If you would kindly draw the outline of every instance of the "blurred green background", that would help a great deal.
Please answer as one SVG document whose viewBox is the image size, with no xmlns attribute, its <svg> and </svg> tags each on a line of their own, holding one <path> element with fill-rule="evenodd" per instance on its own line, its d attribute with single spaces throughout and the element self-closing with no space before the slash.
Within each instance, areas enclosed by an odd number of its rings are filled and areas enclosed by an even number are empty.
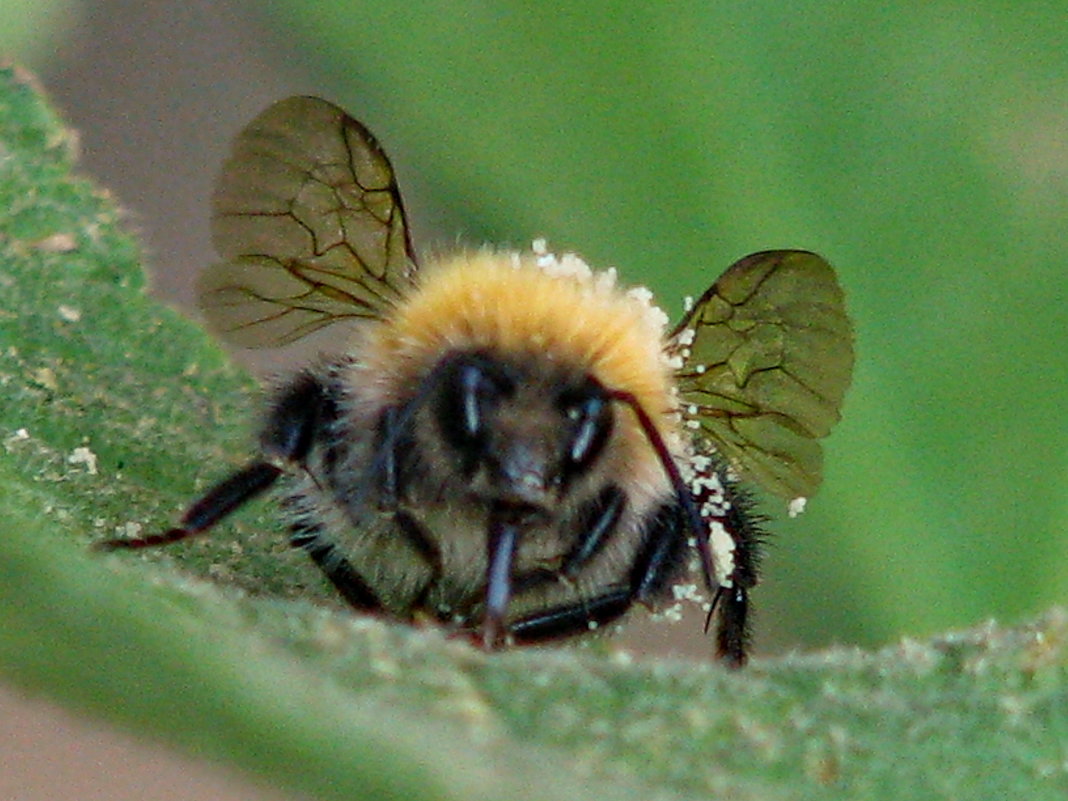
<svg viewBox="0 0 1068 801">
<path fill-rule="evenodd" d="M 1068 427 L 1063 419 L 1068 379 L 1068 18 L 1063 3 L 747 2 L 406 2 L 136 2 L 121 0 L 23 4 L 0 0 L 0 49 L 33 67 L 82 135 L 85 168 L 117 193 L 151 246 L 156 293 L 188 305 L 193 273 L 212 258 L 206 237 L 209 185 L 228 140 L 261 106 L 288 93 L 315 93 L 341 103 L 376 132 L 397 165 L 419 243 L 492 242 L 523 246 L 537 235 L 652 287 L 674 315 L 735 259 L 757 249 L 794 247 L 816 250 L 837 266 L 857 328 L 858 366 L 841 425 L 828 441 L 825 487 L 800 519 L 788 520 L 777 509 L 764 586 L 757 593 L 759 643 L 765 652 L 836 642 L 872 645 L 995 617 L 1012 622 L 1068 598 Z"/>
</svg>

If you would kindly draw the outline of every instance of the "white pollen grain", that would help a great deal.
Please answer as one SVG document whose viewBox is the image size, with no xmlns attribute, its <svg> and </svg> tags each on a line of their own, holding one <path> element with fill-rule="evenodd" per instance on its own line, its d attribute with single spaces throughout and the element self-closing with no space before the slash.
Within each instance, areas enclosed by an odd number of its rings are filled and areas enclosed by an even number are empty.
<svg viewBox="0 0 1068 801">
<path fill-rule="evenodd" d="M 88 474 L 95 475 L 98 473 L 97 466 L 97 456 L 87 447 L 82 446 L 74 449 L 67 458 L 67 462 L 72 465 L 84 465 Z"/>
<path fill-rule="evenodd" d="M 597 291 L 604 292 L 608 291 L 614 288 L 617 282 L 618 276 L 616 269 L 614 267 L 610 267 L 596 274 L 594 284 Z"/>
<path fill-rule="evenodd" d="M 680 623 L 683 618 L 681 604 L 676 603 L 662 610 L 659 614 L 659 618 L 670 623 Z"/>
<path fill-rule="evenodd" d="M 724 587 L 733 587 L 732 575 L 735 569 L 735 555 L 736 543 L 727 531 L 723 524 L 717 521 L 712 521 L 709 525 L 709 541 L 715 567 L 717 583 Z"/>
<path fill-rule="evenodd" d="M 117 535 L 124 539 L 136 539 L 142 537 L 143 528 L 141 523 L 131 521 L 124 524 L 116 530 Z"/>
<path fill-rule="evenodd" d="M 674 585 L 672 589 L 673 596 L 676 601 L 701 601 L 701 592 L 695 583 L 684 584 Z"/>
</svg>

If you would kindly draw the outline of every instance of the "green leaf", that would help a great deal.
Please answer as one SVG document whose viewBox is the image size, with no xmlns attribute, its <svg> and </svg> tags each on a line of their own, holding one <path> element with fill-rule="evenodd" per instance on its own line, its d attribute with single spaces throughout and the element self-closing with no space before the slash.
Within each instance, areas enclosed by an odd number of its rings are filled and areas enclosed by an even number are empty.
<svg viewBox="0 0 1068 801">
<path fill-rule="evenodd" d="M 243 434 L 253 387 L 196 327 L 143 296 L 138 251 L 110 197 L 72 174 L 70 138 L 24 76 L 9 68 L 0 71 L 0 489 L 0 673 L 4 679 L 207 758 L 239 766 L 263 781 L 320 799 L 624 799 L 994 798 L 1062 799 L 1068 790 L 1065 745 L 1068 740 L 1067 618 L 1060 612 L 1021 629 L 988 628 L 923 644 L 907 643 L 871 655 L 848 650 L 756 663 L 735 674 L 708 663 L 633 660 L 606 647 L 538 649 L 486 654 L 440 634 L 358 617 L 331 604 L 312 571 L 286 549 L 277 526 L 246 513 L 210 538 L 143 558 L 92 553 L 88 543 L 134 529 L 164 527 L 200 484 L 218 476 L 245 454 Z"/>
</svg>

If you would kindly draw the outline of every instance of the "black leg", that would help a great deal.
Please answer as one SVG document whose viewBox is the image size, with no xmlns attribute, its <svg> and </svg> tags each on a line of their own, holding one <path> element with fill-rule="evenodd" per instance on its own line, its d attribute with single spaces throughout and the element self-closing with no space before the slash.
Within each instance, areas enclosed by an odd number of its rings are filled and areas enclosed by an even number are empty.
<svg viewBox="0 0 1068 801">
<path fill-rule="evenodd" d="M 748 589 L 739 586 L 719 589 L 713 603 L 713 613 L 718 607 L 719 619 L 716 635 L 716 653 L 728 666 L 736 668 L 743 667 L 747 660 L 750 635 L 748 624 Z"/>
<path fill-rule="evenodd" d="M 281 474 L 281 469 L 267 462 L 255 462 L 216 485 L 190 507 L 183 517 L 181 527 L 171 529 L 161 534 L 140 538 L 114 539 L 99 543 L 96 547 L 108 550 L 119 549 L 134 549 L 169 544 L 202 533 L 213 526 L 236 509 L 269 488 Z"/>
<path fill-rule="evenodd" d="M 743 667 L 747 661 L 751 635 L 749 623 L 749 591 L 758 583 L 758 571 L 761 546 L 767 536 L 761 526 L 765 518 L 754 511 L 754 501 L 749 494 L 721 475 L 725 503 L 722 513 L 710 517 L 710 524 L 723 526 L 733 543 L 733 568 L 728 577 L 730 586 L 722 586 L 715 592 L 706 627 L 717 614 L 716 647 L 717 656 L 731 667 Z"/>
<path fill-rule="evenodd" d="M 279 459 L 300 464 L 304 462 L 311 449 L 317 433 L 334 421 L 337 416 L 337 401 L 320 379 L 308 372 L 301 372 L 277 395 L 260 434 L 260 443 L 264 452 Z"/>
<path fill-rule="evenodd" d="M 629 576 L 627 586 L 607 589 L 599 595 L 531 614 L 512 622 L 508 627 L 509 634 L 519 643 L 527 644 L 580 634 L 615 621 L 628 611 L 635 602 L 650 603 L 668 586 L 683 564 L 683 556 L 686 546 L 684 534 L 685 527 L 682 510 L 673 505 L 663 508 L 651 518 L 645 537 Z"/>
<path fill-rule="evenodd" d="M 262 450 L 266 456 L 301 464 L 308 454 L 318 427 L 336 414 L 336 404 L 320 380 L 309 373 L 302 371 L 278 396 L 260 437 Z M 108 540 L 95 546 L 104 549 L 133 549 L 169 544 L 205 532 L 239 507 L 267 490 L 283 472 L 281 468 L 265 459 L 252 463 L 216 485 L 188 509 L 182 519 L 182 525 L 161 534 L 138 538 Z"/>
<path fill-rule="evenodd" d="M 373 473 L 378 482 L 383 505 L 393 508 L 397 507 L 399 496 L 399 485 L 397 452 L 404 434 L 398 427 L 398 419 L 401 415 L 395 407 L 389 407 L 384 412 L 377 430 L 374 461 L 375 469 Z"/>
<path fill-rule="evenodd" d="M 563 605 L 529 615 L 514 622 L 508 626 L 509 635 L 519 644 L 533 644 L 580 634 L 610 623 L 621 617 L 633 605 L 633 594 L 629 588 L 619 588 L 573 604 Z"/>
<path fill-rule="evenodd" d="M 293 546 L 302 548 L 333 585 L 341 596 L 357 611 L 381 611 L 382 604 L 369 584 L 363 579 L 344 555 L 340 553 L 335 544 L 326 539 L 315 527 L 304 527 L 299 524 L 291 532 L 290 541 Z"/>
<path fill-rule="evenodd" d="M 564 577 L 573 578 L 605 544 L 616 527 L 624 509 L 625 497 L 617 486 L 611 485 L 600 494 L 583 512 L 580 528 L 581 533 L 576 543 L 566 555 L 560 568 L 560 572 Z"/>
<path fill-rule="evenodd" d="M 664 506 L 652 519 L 636 561 L 632 568 L 630 579 L 633 601 L 649 604 L 661 596 L 683 567 L 686 547 L 686 523 L 683 511 L 678 505 Z"/>
</svg>

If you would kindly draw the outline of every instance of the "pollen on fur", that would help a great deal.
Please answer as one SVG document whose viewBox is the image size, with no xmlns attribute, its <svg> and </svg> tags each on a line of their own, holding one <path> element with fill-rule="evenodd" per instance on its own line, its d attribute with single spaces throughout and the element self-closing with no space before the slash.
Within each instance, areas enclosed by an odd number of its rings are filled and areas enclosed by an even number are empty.
<svg viewBox="0 0 1068 801">
<path fill-rule="evenodd" d="M 733 580 L 732 576 L 735 570 L 735 551 L 737 546 L 734 540 L 721 522 L 714 520 L 709 522 L 709 544 L 712 552 L 716 573 L 715 579 L 720 586 L 727 588 L 733 587 Z"/>
</svg>

